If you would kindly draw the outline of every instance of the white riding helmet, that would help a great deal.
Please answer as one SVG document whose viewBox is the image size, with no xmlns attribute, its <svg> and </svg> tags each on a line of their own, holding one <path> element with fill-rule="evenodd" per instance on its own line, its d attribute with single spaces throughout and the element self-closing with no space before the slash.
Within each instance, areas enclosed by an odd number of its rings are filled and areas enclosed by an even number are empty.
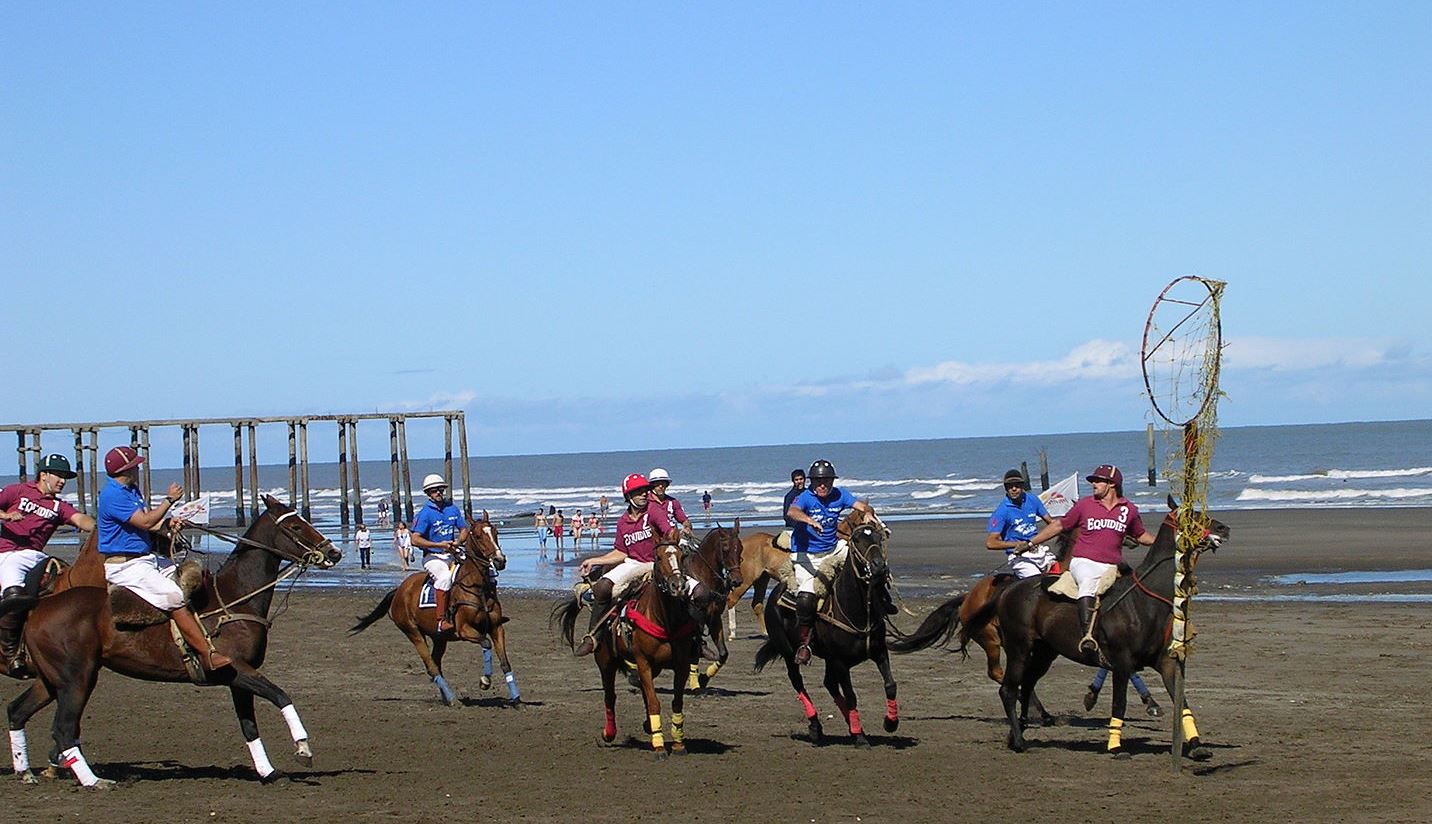
<svg viewBox="0 0 1432 824">
<path fill-rule="evenodd" d="M 647 476 L 649 482 L 654 485 L 659 482 L 665 482 L 670 483 L 671 479 L 667 471 L 663 468 L 658 467 L 651 470 Z"/>
<path fill-rule="evenodd" d="M 434 488 L 440 487 L 447 488 L 448 484 L 441 475 L 434 473 L 426 476 L 423 481 L 422 489 L 425 493 Z"/>
</svg>

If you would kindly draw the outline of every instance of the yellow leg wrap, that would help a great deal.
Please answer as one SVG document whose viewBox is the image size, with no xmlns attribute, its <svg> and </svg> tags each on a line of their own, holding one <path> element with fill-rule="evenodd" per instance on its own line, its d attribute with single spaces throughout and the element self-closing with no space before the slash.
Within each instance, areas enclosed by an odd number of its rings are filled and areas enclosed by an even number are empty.
<svg viewBox="0 0 1432 824">
<path fill-rule="evenodd" d="M 671 737 L 674 744 L 681 744 L 684 740 L 684 713 L 673 713 L 671 716 Z"/>
<path fill-rule="evenodd" d="M 1190 709 L 1183 709 L 1181 718 L 1184 740 L 1188 741 L 1199 737 L 1199 733 L 1195 724 L 1193 715 Z"/>
<path fill-rule="evenodd" d="M 720 662 L 712 662 L 706 669 L 705 673 L 707 677 L 708 681 L 715 677 L 716 673 L 720 670 L 721 666 Z"/>
<path fill-rule="evenodd" d="M 689 691 L 695 691 L 700 689 L 700 685 L 698 673 L 695 669 L 692 669 L 689 674 L 686 689 Z"/>
<path fill-rule="evenodd" d="M 664 749 L 665 743 L 664 737 L 662 731 L 662 720 L 659 714 L 649 715 L 649 723 L 652 731 L 651 738 L 653 749 L 659 750 Z"/>
<path fill-rule="evenodd" d="M 1114 751 L 1121 748 L 1123 719 L 1111 718 L 1108 729 L 1108 743 L 1107 747 L 1108 751 Z"/>
</svg>

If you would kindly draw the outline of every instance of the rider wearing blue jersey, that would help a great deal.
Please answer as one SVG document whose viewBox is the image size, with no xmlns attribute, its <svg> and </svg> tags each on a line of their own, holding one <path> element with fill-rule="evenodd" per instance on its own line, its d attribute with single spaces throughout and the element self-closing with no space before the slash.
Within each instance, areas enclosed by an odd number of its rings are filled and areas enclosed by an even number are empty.
<svg viewBox="0 0 1432 824">
<path fill-rule="evenodd" d="M 846 542 L 837 535 L 837 525 L 852 510 L 873 514 L 867 502 L 858 500 L 848 492 L 833 486 L 837 475 L 830 461 L 818 460 L 811 465 L 807 476 L 811 487 L 796 496 L 786 513 L 787 520 L 795 523 L 792 538 L 792 559 L 797 583 L 796 598 L 799 644 L 795 661 L 802 666 L 810 661 L 809 643 L 817 608 L 816 582 L 818 577 L 832 579 L 845 559 L 848 549 Z"/>
<path fill-rule="evenodd" d="M 1003 484 L 1006 496 L 995 509 L 989 521 L 986 542 L 986 549 L 1005 552 L 1011 569 L 1017 577 L 1023 578 L 1050 571 L 1057 559 L 1050 547 L 1030 545 L 1029 540 L 1039 532 L 1041 522 L 1046 524 L 1054 522 L 1039 497 L 1028 494 L 1029 486 L 1020 470 L 1012 469 L 1004 474 Z"/>
<path fill-rule="evenodd" d="M 412 543 L 424 552 L 423 567 L 433 581 L 438 635 L 450 633 L 453 627 L 448 617 L 449 593 L 453 580 L 452 552 L 466 542 L 468 530 L 466 520 L 461 511 L 447 496 L 448 484 L 441 475 L 431 474 L 424 479 L 423 490 L 430 500 L 417 514 L 412 525 Z"/>
</svg>

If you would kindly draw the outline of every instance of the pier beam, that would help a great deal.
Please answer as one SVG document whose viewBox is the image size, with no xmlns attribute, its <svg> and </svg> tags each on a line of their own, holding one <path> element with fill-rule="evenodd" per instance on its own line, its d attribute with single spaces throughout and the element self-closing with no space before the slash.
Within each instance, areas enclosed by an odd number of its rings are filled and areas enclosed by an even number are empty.
<svg viewBox="0 0 1432 824">
<path fill-rule="evenodd" d="M 235 500 L 234 504 L 235 522 L 237 526 L 246 526 L 246 520 L 244 506 L 245 499 L 243 475 L 242 424 L 236 422 L 233 426 L 234 469 L 234 478 Z"/>
<path fill-rule="evenodd" d="M 140 427 L 141 453 L 145 460 L 143 464 L 144 490 L 146 495 L 150 495 L 152 488 L 152 468 L 150 430 L 147 425 Z M 97 469 L 92 471 L 97 473 Z"/>
<path fill-rule="evenodd" d="M 18 457 L 18 478 L 21 483 L 28 482 L 27 452 L 25 442 L 25 432 L 22 430 L 16 430 L 18 441 L 17 451 Z"/>
<path fill-rule="evenodd" d="M 1155 436 L 1154 425 L 1150 422 L 1147 426 L 1148 473 L 1147 480 L 1148 486 L 1152 487 L 1156 486 L 1157 481 L 1156 472 Z"/>
<path fill-rule="evenodd" d="M 397 418 L 389 418 L 390 450 L 390 494 L 389 499 L 390 511 L 395 522 L 403 520 L 399 493 L 400 475 L 397 422 Z"/>
<path fill-rule="evenodd" d="M 349 524 L 348 472 L 347 443 L 347 420 L 340 418 L 338 422 L 338 454 L 340 505 L 340 525 L 346 528 Z"/>
<path fill-rule="evenodd" d="M 82 512 L 88 512 L 86 489 L 87 485 L 87 472 L 85 460 L 85 447 L 83 441 L 83 429 L 73 429 L 75 457 L 75 467 L 77 484 L 76 489 L 77 501 Z"/>
<path fill-rule="evenodd" d="M 291 421 L 288 424 L 288 459 L 289 493 L 288 504 L 290 508 L 297 509 L 297 438 L 295 422 Z"/>
<path fill-rule="evenodd" d="M 98 430 L 94 428 L 88 429 L 89 439 L 88 448 L 89 456 L 88 467 L 90 483 L 89 488 L 91 509 L 97 513 L 100 488 L 98 469 L 100 463 L 98 441 Z"/>
<path fill-rule="evenodd" d="M 357 426 L 357 419 L 350 419 L 351 430 L 349 439 L 350 461 L 353 483 L 353 520 L 355 524 L 363 524 L 362 495 L 362 490 L 359 467 L 359 452 Z"/>
<path fill-rule="evenodd" d="M 1047 452 L 1042 448 L 1039 453 L 1040 461 L 1040 473 L 1041 487 L 1042 491 L 1047 491 L 1050 487 L 1050 482 L 1048 466 Z"/>
<path fill-rule="evenodd" d="M 307 520 L 311 520 L 310 480 L 307 433 L 308 421 L 304 419 L 299 422 L 299 455 L 301 471 L 302 502 L 301 517 Z"/>
<path fill-rule="evenodd" d="M 247 425 L 247 435 L 249 458 L 250 499 L 250 515 L 252 519 L 257 519 L 260 515 L 260 496 L 256 439 L 256 422 L 250 421 Z"/>
<path fill-rule="evenodd" d="M 414 500 L 411 479 L 409 454 L 406 439 L 406 418 L 400 417 L 398 421 L 399 444 L 402 476 L 402 481 L 406 500 L 405 515 L 405 520 L 411 523 L 415 517 Z"/>
<path fill-rule="evenodd" d="M 465 415 L 458 417 L 459 425 L 460 472 L 463 488 L 463 507 L 468 518 L 473 518 L 471 498 L 469 459 Z"/>
</svg>

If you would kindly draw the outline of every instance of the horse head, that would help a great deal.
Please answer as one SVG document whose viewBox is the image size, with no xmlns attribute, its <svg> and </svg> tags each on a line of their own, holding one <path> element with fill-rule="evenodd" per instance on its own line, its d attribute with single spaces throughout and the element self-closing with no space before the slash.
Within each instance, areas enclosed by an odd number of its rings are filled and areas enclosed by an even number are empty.
<svg viewBox="0 0 1432 824">
<path fill-rule="evenodd" d="M 676 528 L 658 539 L 654 555 L 652 578 L 658 589 L 667 596 L 684 598 L 687 591 L 687 575 L 682 563 L 681 530 Z"/>
<path fill-rule="evenodd" d="M 740 522 L 739 517 L 731 528 L 720 527 L 710 530 L 702 540 L 696 554 L 701 561 L 702 572 L 709 574 L 711 580 L 704 580 L 698 573 L 697 578 L 714 596 L 723 599 L 742 582 L 740 570 L 741 557 Z"/>
<path fill-rule="evenodd" d="M 324 569 L 331 568 L 341 560 L 342 552 L 326 537 L 295 511 L 267 493 L 263 498 L 266 509 L 263 517 L 271 519 L 273 526 L 273 536 L 271 544 L 264 544 L 265 548 L 281 558 L 295 563 L 315 566 Z"/>
<path fill-rule="evenodd" d="M 849 541 L 848 566 L 857 576 L 866 581 L 883 581 L 888 575 L 888 561 L 884 542 L 888 532 L 880 522 L 866 523 L 853 529 Z"/>
<path fill-rule="evenodd" d="M 498 527 L 490 518 L 489 514 L 485 509 L 481 520 L 468 519 L 469 531 L 464 547 L 468 557 L 484 560 L 495 570 L 500 571 L 506 567 L 507 559 L 500 545 Z"/>
<path fill-rule="evenodd" d="M 1191 522 L 1186 531 L 1193 543 L 1191 550 L 1194 557 L 1205 551 L 1215 551 L 1231 536 L 1231 529 L 1225 524 L 1202 511 L 1190 511 Z M 1170 510 L 1164 525 L 1180 531 L 1180 507 L 1171 494 L 1166 498 Z"/>
<path fill-rule="evenodd" d="M 863 509 L 852 509 L 837 526 L 837 536 L 848 541 L 856 528 L 867 525 L 873 526 L 880 530 L 884 539 L 888 540 L 892 535 L 891 531 L 878 516 L 872 507 L 867 507 Z"/>
</svg>

